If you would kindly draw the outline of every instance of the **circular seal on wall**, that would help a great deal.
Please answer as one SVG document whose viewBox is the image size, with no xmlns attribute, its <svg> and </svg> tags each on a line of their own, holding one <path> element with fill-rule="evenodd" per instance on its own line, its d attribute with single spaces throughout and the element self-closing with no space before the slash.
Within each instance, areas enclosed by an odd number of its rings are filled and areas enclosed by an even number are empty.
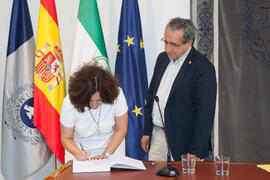
<svg viewBox="0 0 270 180">
<path fill-rule="evenodd" d="M 33 107 L 33 86 L 27 85 L 25 85 L 25 86 L 17 88 L 11 95 L 11 97 L 7 99 L 5 107 L 5 126 L 12 131 L 13 138 L 16 140 L 19 139 L 24 141 L 25 142 L 30 143 L 34 145 L 44 141 L 44 139 L 42 135 L 36 127 L 34 126 L 33 121 L 34 108 Z"/>
</svg>

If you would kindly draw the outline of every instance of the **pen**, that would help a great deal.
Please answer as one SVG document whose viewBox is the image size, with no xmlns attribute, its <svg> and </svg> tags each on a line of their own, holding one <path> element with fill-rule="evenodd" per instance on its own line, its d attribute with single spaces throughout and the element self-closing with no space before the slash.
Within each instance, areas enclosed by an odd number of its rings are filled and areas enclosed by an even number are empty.
<svg viewBox="0 0 270 180">
<path fill-rule="evenodd" d="M 80 142 L 80 146 L 83 151 L 85 151 L 81 143 Z M 89 158 L 86 159 L 89 160 Z"/>
</svg>

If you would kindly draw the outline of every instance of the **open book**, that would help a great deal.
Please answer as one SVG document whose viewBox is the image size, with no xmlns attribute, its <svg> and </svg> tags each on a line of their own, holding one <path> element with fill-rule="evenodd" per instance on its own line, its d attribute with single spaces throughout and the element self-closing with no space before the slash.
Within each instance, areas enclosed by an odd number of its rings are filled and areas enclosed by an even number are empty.
<svg viewBox="0 0 270 180">
<path fill-rule="evenodd" d="M 133 169 L 136 170 L 147 170 L 142 162 L 142 161 L 131 158 L 124 156 L 111 156 L 111 157 L 107 159 L 97 160 L 89 160 L 83 161 L 73 160 L 73 173 L 90 172 L 106 172 L 111 170 L 111 168 Z"/>
</svg>

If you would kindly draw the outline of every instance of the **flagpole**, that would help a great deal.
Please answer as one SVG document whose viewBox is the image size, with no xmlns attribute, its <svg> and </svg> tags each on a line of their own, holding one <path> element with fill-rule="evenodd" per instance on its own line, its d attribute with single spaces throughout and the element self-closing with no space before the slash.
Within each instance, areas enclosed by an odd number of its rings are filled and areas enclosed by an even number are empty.
<svg viewBox="0 0 270 180">
<path fill-rule="evenodd" d="M 53 163 L 54 169 L 53 173 L 52 173 L 54 177 L 57 177 L 60 173 L 57 169 L 57 158 L 55 154 L 53 154 Z"/>
<path fill-rule="evenodd" d="M 54 167 L 54 171 L 56 174 L 57 166 L 57 159 L 55 154 L 53 154 L 53 159 L 54 163 L 53 161 L 54 165 L 53 163 Z"/>
</svg>

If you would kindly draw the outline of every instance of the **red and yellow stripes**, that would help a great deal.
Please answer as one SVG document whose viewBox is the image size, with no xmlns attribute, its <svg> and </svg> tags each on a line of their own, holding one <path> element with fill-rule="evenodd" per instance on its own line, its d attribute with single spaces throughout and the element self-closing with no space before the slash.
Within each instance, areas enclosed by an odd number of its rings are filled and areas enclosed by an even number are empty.
<svg viewBox="0 0 270 180">
<path fill-rule="evenodd" d="M 56 12 L 55 2 L 52 0 L 41 0 L 41 2 L 40 2 L 43 7 L 47 10 L 48 14 L 50 14 L 51 18 L 54 20 L 58 27 L 57 13 Z"/>
<path fill-rule="evenodd" d="M 34 82 L 34 125 L 40 130 L 44 137 L 49 147 L 52 151 L 63 164 L 64 162 L 64 149 L 61 144 L 60 123 L 60 116 L 62 104 L 63 100 L 66 95 L 65 90 L 65 80 L 63 58 L 59 32 L 58 25 L 57 15 L 54 0 L 41 0 L 39 16 L 39 20 L 37 40 L 36 51 L 35 63 Z"/>
</svg>

